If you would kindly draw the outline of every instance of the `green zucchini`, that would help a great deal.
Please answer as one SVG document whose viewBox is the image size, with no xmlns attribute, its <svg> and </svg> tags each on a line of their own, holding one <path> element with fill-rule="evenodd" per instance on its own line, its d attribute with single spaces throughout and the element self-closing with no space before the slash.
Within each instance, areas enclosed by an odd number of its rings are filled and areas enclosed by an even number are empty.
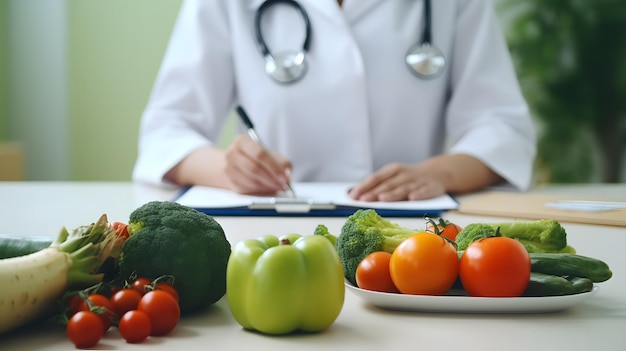
<svg viewBox="0 0 626 351">
<path fill-rule="evenodd" d="M 533 272 L 531 272 L 529 283 L 522 296 L 532 297 L 543 296 L 558 296 L 569 295 L 591 291 L 593 288 L 593 283 L 590 279 L 581 277 L 564 277 L 548 274 Z"/>
<path fill-rule="evenodd" d="M 0 236 L 0 259 L 22 256 L 36 252 L 48 247 L 52 244 L 52 239 L 41 237 L 27 237 L 5 236 Z"/>
<path fill-rule="evenodd" d="M 595 258 L 575 254 L 555 253 L 530 253 L 531 263 L 531 271 L 541 273 L 564 277 L 565 276 L 588 278 L 595 283 L 606 281 L 612 277 L 612 272 L 606 262 Z"/>
</svg>

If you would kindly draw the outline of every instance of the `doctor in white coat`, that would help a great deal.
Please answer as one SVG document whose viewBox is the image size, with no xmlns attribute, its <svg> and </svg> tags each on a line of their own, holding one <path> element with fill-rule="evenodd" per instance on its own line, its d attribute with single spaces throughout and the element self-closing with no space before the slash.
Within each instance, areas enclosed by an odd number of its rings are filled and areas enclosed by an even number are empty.
<svg viewBox="0 0 626 351">
<path fill-rule="evenodd" d="M 408 49 L 423 39 L 427 10 L 423 0 L 296 0 L 304 14 L 290 1 L 275 1 L 257 15 L 264 0 L 189 0 L 183 2 L 174 30 L 140 126 L 139 154 L 133 173 L 133 180 L 158 184 L 205 185 L 227 188 L 242 193 L 274 193 L 284 188 L 287 181 L 332 181 L 355 182 L 351 197 L 368 201 L 390 201 L 428 198 L 445 193 L 463 193 L 496 184 L 507 184 L 523 191 L 531 185 L 536 136 L 527 105 L 521 93 L 508 50 L 490 0 L 433 0 L 430 11 L 431 45 L 439 48 L 445 57 L 445 68 L 439 76 L 423 78 L 412 72 L 405 59 Z M 294 82 L 277 82 L 267 74 L 259 36 L 272 54 L 303 51 L 307 66 L 302 76 Z M 264 145 L 257 144 L 245 134 L 245 125 L 239 125 L 241 133 L 226 150 L 218 149 L 216 144 L 229 113 L 238 105 L 244 107 Z M 302 50 L 307 34 L 304 16 L 308 17 L 310 25 L 308 50 Z"/>
</svg>

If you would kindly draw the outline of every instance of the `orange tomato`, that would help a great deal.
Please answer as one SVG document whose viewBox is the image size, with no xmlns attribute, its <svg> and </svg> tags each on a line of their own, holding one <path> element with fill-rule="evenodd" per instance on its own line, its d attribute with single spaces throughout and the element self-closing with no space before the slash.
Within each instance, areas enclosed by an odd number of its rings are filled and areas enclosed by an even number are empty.
<svg viewBox="0 0 626 351">
<path fill-rule="evenodd" d="M 530 255 L 521 243 L 514 239 L 500 236 L 480 239 L 470 244 L 463 254 L 460 260 L 459 273 L 462 285 L 470 296 L 493 297 L 516 297 L 521 295 L 525 290 L 530 279 L 531 267 Z"/>
<path fill-rule="evenodd" d="M 394 251 L 390 260 L 390 272 L 392 280 L 399 291 L 406 294 L 427 295 L 443 295 L 450 289 L 458 277 L 459 261 L 456 250 L 453 244 L 439 235 L 427 232 L 420 232 L 404 240 Z"/>
<path fill-rule="evenodd" d="M 356 282 L 358 287 L 364 289 L 382 292 L 398 292 L 391 278 L 390 271 L 390 265 L 391 253 L 383 251 L 377 251 L 366 256 L 357 267 L 356 272 Z"/>
</svg>

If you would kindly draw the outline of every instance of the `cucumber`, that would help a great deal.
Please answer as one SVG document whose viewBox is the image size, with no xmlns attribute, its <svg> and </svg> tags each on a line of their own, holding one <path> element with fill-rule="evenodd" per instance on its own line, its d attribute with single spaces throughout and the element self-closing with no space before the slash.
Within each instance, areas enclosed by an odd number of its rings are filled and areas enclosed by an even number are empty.
<svg viewBox="0 0 626 351">
<path fill-rule="evenodd" d="M 606 281 L 612 277 L 612 272 L 607 263 L 598 259 L 576 254 L 556 253 L 530 253 L 531 263 L 531 271 L 558 276 L 566 276 L 587 278 L 596 283 Z"/>
<path fill-rule="evenodd" d="M 566 279 L 572 283 L 576 293 L 588 292 L 592 290 L 593 288 L 593 284 L 594 284 L 592 280 L 588 278 L 578 277 L 566 277 Z"/>
<path fill-rule="evenodd" d="M 5 236 L 0 236 L 0 259 L 22 256 L 36 252 L 48 247 L 52 244 L 52 240 L 48 238 L 38 237 L 27 237 Z"/>
<path fill-rule="evenodd" d="M 543 273 L 531 272 L 529 283 L 522 296 L 552 296 L 569 295 L 574 293 L 574 289 L 573 284 L 563 277 Z"/>
<path fill-rule="evenodd" d="M 593 283 L 589 278 L 577 277 L 564 277 L 548 274 L 533 272 L 531 272 L 529 283 L 522 296 L 532 297 L 545 296 L 559 296 L 576 294 L 591 291 L 593 288 Z"/>
</svg>

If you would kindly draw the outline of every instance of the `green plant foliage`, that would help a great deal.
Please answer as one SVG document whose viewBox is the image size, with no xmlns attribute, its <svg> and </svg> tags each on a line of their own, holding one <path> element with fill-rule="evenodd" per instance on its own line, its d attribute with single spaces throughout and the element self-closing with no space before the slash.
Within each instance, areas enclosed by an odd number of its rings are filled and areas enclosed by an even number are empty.
<svg viewBox="0 0 626 351">
<path fill-rule="evenodd" d="M 498 4 L 499 14 L 511 19 L 507 31 L 507 38 L 523 91 L 540 128 L 536 169 L 538 181 L 553 182 L 584 182 L 589 181 L 618 182 L 626 176 L 621 174 L 626 152 L 626 6 L 623 0 L 500 0 Z"/>
</svg>

